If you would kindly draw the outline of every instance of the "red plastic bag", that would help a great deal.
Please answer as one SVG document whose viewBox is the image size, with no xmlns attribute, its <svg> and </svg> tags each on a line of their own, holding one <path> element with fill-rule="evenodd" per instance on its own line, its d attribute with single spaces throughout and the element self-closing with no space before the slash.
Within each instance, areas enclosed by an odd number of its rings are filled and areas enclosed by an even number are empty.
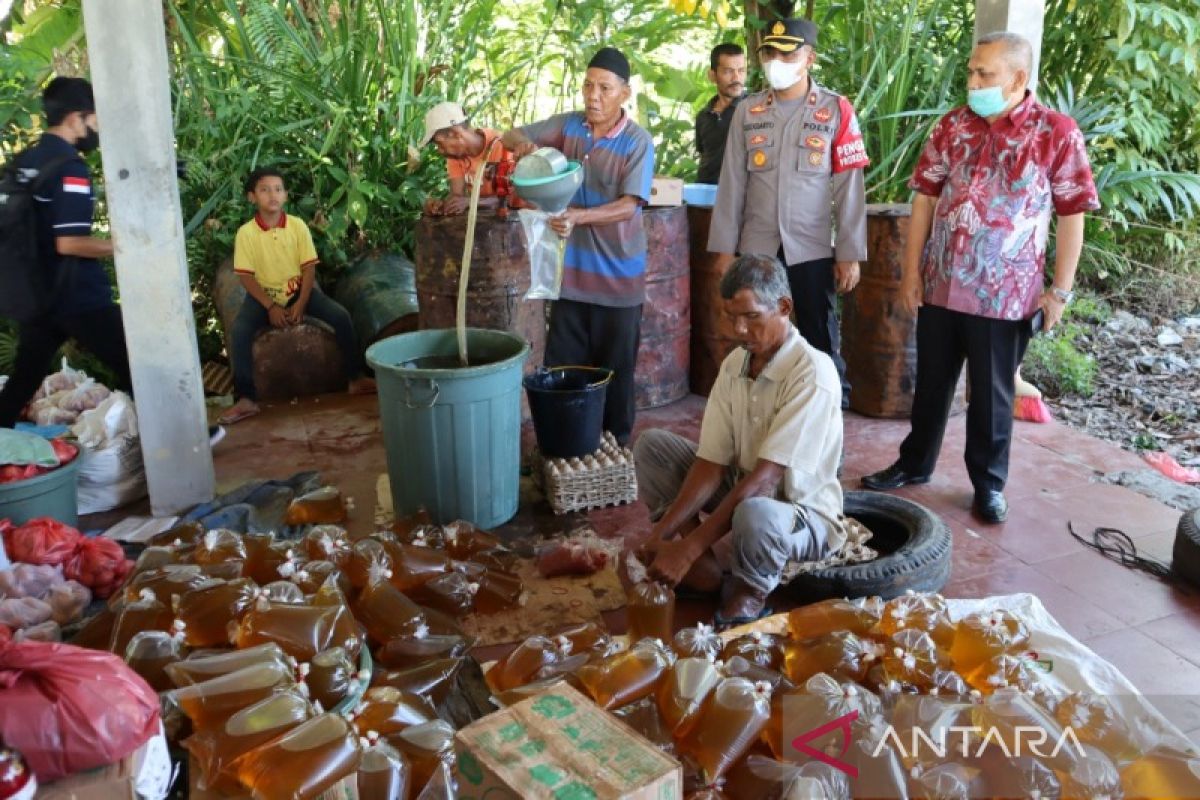
<svg viewBox="0 0 1200 800">
<path fill-rule="evenodd" d="M 94 595 L 100 598 L 106 598 L 119 588 L 132 569 L 133 562 L 125 558 L 124 552 L 119 544 L 111 539 L 96 537 L 81 537 L 74 552 L 63 566 L 64 577 L 78 582 L 91 589 Z"/>
<path fill-rule="evenodd" d="M 26 480 L 46 473 L 48 469 L 34 465 L 15 465 L 9 464 L 0 467 L 0 484 L 5 483 L 11 483 Z"/>
<path fill-rule="evenodd" d="M 0 645 L 0 740 L 23 754 L 40 781 L 51 781 L 67 775 L 114 763 L 128 756 L 159 730 L 159 700 L 157 694 L 116 655 L 59 643 L 23 642 Z"/>
<path fill-rule="evenodd" d="M 56 455 L 59 459 L 59 467 L 65 466 L 75 459 L 79 452 L 78 447 L 61 439 L 51 439 L 50 443 Z"/>
<path fill-rule="evenodd" d="M 6 625 L 0 624 L 0 648 L 9 642 L 10 642 L 13 636 L 13 632 L 11 628 Z"/>
<path fill-rule="evenodd" d="M 6 464 L 0 467 L 0 484 L 16 482 L 40 476 L 68 464 L 76 458 L 79 452 L 78 447 L 60 439 L 52 439 L 50 443 L 55 454 L 60 459 L 57 467 L 43 467 L 35 465 L 22 465 Z"/>
<path fill-rule="evenodd" d="M 1200 483 L 1200 470 L 1184 467 L 1177 462 L 1170 454 L 1160 451 L 1154 451 L 1143 454 L 1144 460 L 1168 478 L 1186 484 L 1193 484 Z"/>
<path fill-rule="evenodd" d="M 4 542 L 9 557 L 12 561 L 39 564 L 60 565 L 67 561 L 74 551 L 82 535 L 73 528 L 50 518 L 36 518 L 18 527 L 4 532 Z"/>
<path fill-rule="evenodd" d="M 541 553 L 537 557 L 537 567 L 540 574 L 546 578 L 568 575 L 577 575 L 584 576 L 593 574 L 606 566 L 608 560 L 607 553 L 601 550 L 563 543 Z"/>
</svg>

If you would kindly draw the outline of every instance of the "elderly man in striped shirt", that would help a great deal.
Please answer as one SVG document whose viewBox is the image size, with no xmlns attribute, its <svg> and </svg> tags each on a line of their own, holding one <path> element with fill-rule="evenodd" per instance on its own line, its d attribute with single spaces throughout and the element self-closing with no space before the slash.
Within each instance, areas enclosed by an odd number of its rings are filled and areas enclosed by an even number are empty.
<svg viewBox="0 0 1200 800">
<path fill-rule="evenodd" d="M 552 309 L 545 358 L 548 366 L 577 365 L 604 367 L 615 372 L 606 394 L 604 425 L 623 445 L 629 440 L 635 418 L 634 373 L 639 341 L 642 303 L 645 297 L 646 238 L 641 210 L 649 198 L 654 168 L 654 147 L 650 135 L 633 121 L 622 106 L 630 98 L 630 62 L 617 49 L 606 47 L 597 52 L 588 66 L 583 85 L 584 110 L 563 114 L 507 132 L 502 140 L 519 159 L 540 147 L 554 147 L 583 165 L 584 181 L 564 214 L 551 222 L 552 227 L 567 240 L 561 294 Z"/>
</svg>

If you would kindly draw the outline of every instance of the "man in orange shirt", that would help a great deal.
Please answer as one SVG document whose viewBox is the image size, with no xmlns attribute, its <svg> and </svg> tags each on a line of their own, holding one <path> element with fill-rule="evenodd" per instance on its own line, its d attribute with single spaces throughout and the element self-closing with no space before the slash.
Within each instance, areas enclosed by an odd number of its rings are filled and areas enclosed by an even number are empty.
<svg viewBox="0 0 1200 800">
<path fill-rule="evenodd" d="M 481 205 L 495 205 L 495 180 L 497 164 L 504 161 L 513 162 L 513 156 L 503 145 L 499 132 L 488 128 L 473 128 L 468 124 L 468 118 L 460 105 L 452 102 L 444 102 L 434 106 L 425 116 L 425 134 L 421 143 L 422 148 L 432 142 L 447 162 L 447 172 L 450 184 L 450 196 L 441 200 L 430 198 L 425 201 L 425 212 L 434 215 L 455 215 L 464 213 L 468 206 L 472 187 L 481 161 L 486 160 L 480 193 Z"/>
</svg>

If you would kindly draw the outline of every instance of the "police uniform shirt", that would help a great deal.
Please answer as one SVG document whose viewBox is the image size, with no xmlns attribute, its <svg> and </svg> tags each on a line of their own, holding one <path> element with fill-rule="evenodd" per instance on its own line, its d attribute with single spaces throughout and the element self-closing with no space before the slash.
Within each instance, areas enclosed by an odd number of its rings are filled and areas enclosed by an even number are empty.
<svg viewBox="0 0 1200 800">
<path fill-rule="evenodd" d="M 113 305 L 112 287 L 108 276 L 98 259 L 58 255 L 56 244 L 57 237 L 86 237 L 92 234 L 95 199 L 89 169 L 73 145 L 56 135 L 47 133 L 20 159 L 20 168 L 38 169 L 56 159 L 67 157 L 67 161 L 55 170 L 56 174 L 43 181 L 39 190 L 34 196 L 36 202 L 39 255 L 46 269 L 59 272 L 60 297 L 55 306 L 55 314 L 72 314 L 92 311 Z"/>
<path fill-rule="evenodd" d="M 810 80 L 809 94 L 794 101 L 779 102 L 772 91 L 751 95 L 740 103 L 732 119 L 707 246 L 711 252 L 774 255 L 782 248 L 788 265 L 833 256 L 839 261 L 863 261 L 867 257 L 864 170 L 869 164 L 856 118 L 850 101 Z M 837 217 L 835 241 L 833 220 Z"/>
</svg>

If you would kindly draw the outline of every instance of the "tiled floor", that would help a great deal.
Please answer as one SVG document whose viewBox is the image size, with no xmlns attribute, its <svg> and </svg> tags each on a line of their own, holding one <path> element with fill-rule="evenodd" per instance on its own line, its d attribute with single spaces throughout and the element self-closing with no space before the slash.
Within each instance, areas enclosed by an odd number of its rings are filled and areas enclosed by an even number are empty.
<svg viewBox="0 0 1200 800">
<path fill-rule="evenodd" d="M 1196 701 L 1182 701 L 1169 715 L 1196 738 L 1200 738 L 1200 592 L 1184 593 L 1153 578 L 1116 565 L 1078 543 L 1068 534 L 1068 521 L 1085 535 L 1098 525 L 1122 529 L 1151 555 L 1168 560 L 1178 512 L 1124 488 L 1094 482 L 1105 471 L 1145 467 L 1135 456 L 1060 425 L 1017 423 L 1008 491 L 1012 509 L 1008 522 L 998 526 L 983 525 L 970 514 L 971 493 L 962 462 L 963 417 L 952 418 L 934 480 L 926 486 L 904 488 L 898 493 L 926 505 L 946 519 L 953 532 L 955 552 L 947 596 L 972 597 L 1023 591 L 1033 592 L 1071 633 L 1111 660 L 1147 695 L 1195 695 Z M 356 501 L 352 532 L 370 532 L 376 478 L 387 469 L 374 398 L 324 397 L 269 408 L 263 415 L 232 427 L 215 454 L 219 486 L 228 489 L 250 479 L 282 476 L 303 469 L 317 469 Z M 908 428 L 907 422 L 846 415 L 844 485 L 856 489 L 858 476 L 890 464 Z M 650 529 L 644 506 L 638 505 L 590 513 L 589 520 L 601 534 L 638 542 Z M 704 400 L 693 396 L 667 407 L 639 414 L 639 429 L 662 427 L 695 437 Z M 527 504 L 511 527 L 516 532 L 565 530 L 579 519 L 553 517 L 544 505 Z M 703 618 L 713 610 L 702 603 L 685 603 L 679 610 L 683 621 Z M 789 606 L 786 598 L 772 598 L 776 611 Z M 614 629 L 624 625 L 619 612 L 608 620 Z M 525 431 L 526 446 L 532 443 L 531 431 Z"/>
</svg>

